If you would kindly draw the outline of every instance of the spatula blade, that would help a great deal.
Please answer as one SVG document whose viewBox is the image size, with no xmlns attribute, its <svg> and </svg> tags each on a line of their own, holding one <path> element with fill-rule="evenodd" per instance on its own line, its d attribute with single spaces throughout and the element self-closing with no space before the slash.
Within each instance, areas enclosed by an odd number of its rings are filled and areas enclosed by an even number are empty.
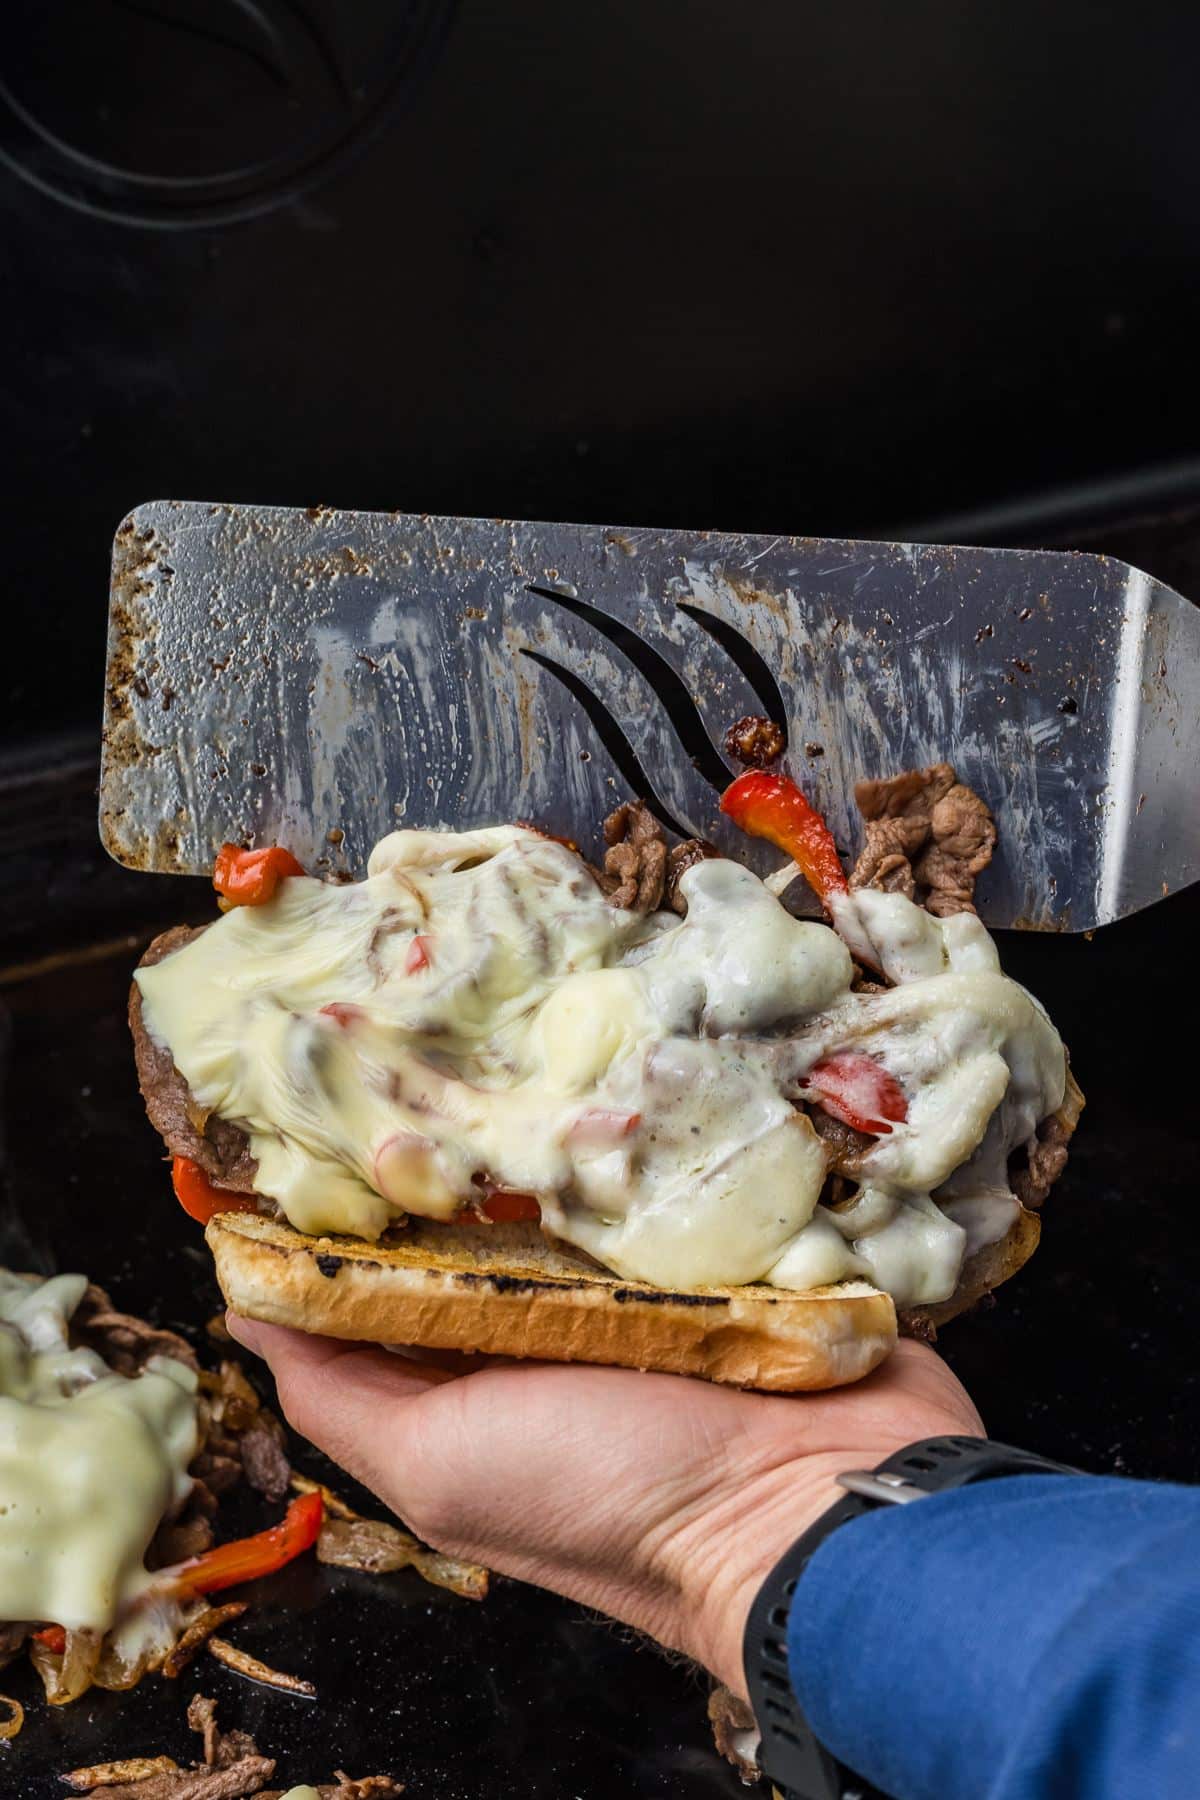
<svg viewBox="0 0 1200 1800">
<path fill-rule="evenodd" d="M 720 749 L 726 727 L 741 714 L 780 711 L 790 735 L 787 762 L 849 852 L 860 838 L 852 797 L 855 780 L 945 758 L 989 799 L 998 819 L 1001 849 L 977 896 L 988 924 L 1076 931 L 1119 918 L 1196 879 L 1200 857 L 1200 612 L 1160 583 L 1116 560 L 1089 555 L 237 506 L 173 501 L 141 505 L 119 527 L 114 546 L 101 793 L 101 835 L 112 856 L 130 868 L 205 873 L 221 840 L 286 843 L 308 867 L 341 879 L 361 876 L 371 844 L 396 825 L 466 825 L 521 817 L 595 848 L 602 815 L 633 791 L 646 792 L 667 822 L 772 868 L 778 853 L 743 840 L 716 810 L 718 787 L 735 772 Z"/>
</svg>

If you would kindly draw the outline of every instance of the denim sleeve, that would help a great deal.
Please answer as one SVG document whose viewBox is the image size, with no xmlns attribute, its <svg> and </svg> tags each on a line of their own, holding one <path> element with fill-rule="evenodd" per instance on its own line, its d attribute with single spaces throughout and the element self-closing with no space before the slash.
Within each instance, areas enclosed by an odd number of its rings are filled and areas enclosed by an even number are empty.
<svg viewBox="0 0 1200 1800">
<path fill-rule="evenodd" d="M 809 1563 L 793 1600 L 788 1629 L 789 1668 L 796 1695 L 820 1740 L 855 1771 L 898 1800 L 1197 1800 L 1200 1795 L 1200 1490 L 1109 1478 L 1030 1476 L 1004 1478 L 871 1513 L 833 1532 Z"/>
</svg>

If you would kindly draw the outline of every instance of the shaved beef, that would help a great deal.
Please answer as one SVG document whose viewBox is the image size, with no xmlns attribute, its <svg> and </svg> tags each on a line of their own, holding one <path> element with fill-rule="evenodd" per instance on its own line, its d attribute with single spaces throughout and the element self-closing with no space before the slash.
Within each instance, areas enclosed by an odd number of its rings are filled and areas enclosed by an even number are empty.
<svg viewBox="0 0 1200 1800">
<path fill-rule="evenodd" d="M 856 786 L 855 799 L 867 824 L 865 843 L 849 879 L 851 888 L 871 887 L 917 899 L 932 913 L 941 917 L 972 910 L 975 879 L 990 862 L 996 839 L 995 825 L 984 801 L 959 781 L 951 764 L 941 764 L 906 772 L 888 780 L 863 781 Z"/>
<path fill-rule="evenodd" d="M 973 896 L 976 878 L 990 864 L 996 841 L 996 828 L 986 803 L 968 787 L 958 783 L 934 805 L 931 817 L 932 842 L 914 869 L 917 883 L 927 891 L 924 903 L 930 912 L 942 918 L 965 911 L 974 912 Z"/>
<path fill-rule="evenodd" d="M 285 1434 L 279 1421 L 265 1406 L 238 1363 L 225 1359 L 215 1375 L 201 1376 L 210 1412 L 210 1423 L 203 1452 L 194 1467 L 216 1492 L 225 1490 L 243 1470 L 250 1484 L 274 1502 L 284 1497 L 292 1474 L 285 1448 Z"/>
<path fill-rule="evenodd" d="M 139 1083 L 150 1120 L 173 1155 L 190 1157 L 219 1185 L 240 1192 L 254 1192 L 253 1179 L 257 1166 L 243 1129 L 198 1107 L 168 1048 L 153 1041 L 144 1023 L 140 988 L 132 983 L 128 1010 Z M 203 928 L 177 927 L 156 937 L 143 956 L 141 966 L 152 966 L 193 940 Z"/>
<path fill-rule="evenodd" d="M 291 1476 L 291 1467 L 286 1453 L 283 1429 L 276 1417 L 261 1409 L 254 1421 L 242 1432 L 239 1441 L 242 1466 L 249 1484 L 273 1502 L 281 1500 L 287 1493 Z"/>
<path fill-rule="evenodd" d="M 857 1173 L 860 1155 L 875 1146 L 876 1138 L 861 1132 L 814 1105 L 809 1110 L 809 1117 L 814 1129 L 825 1145 L 829 1160 L 829 1167 L 837 1173 Z"/>
<path fill-rule="evenodd" d="M 717 1686 L 709 1695 L 707 1711 L 717 1752 L 736 1768 L 743 1781 L 749 1784 L 759 1781 L 760 1769 L 757 1759 L 761 1743 L 759 1728 L 749 1705 L 728 1688 Z"/>
<path fill-rule="evenodd" d="M 190 1345 L 181 1336 L 165 1328 L 157 1327 L 138 1317 L 114 1310 L 107 1292 L 90 1282 L 71 1320 L 72 1336 L 96 1351 L 118 1373 L 128 1376 L 138 1373 L 152 1356 L 159 1355 L 173 1358 L 194 1371 L 198 1369 L 197 1359 Z"/>
<path fill-rule="evenodd" d="M 724 739 L 724 748 L 727 755 L 747 768 L 765 769 L 781 757 L 786 747 L 785 733 L 778 724 L 763 716 L 748 715 L 736 721 L 728 730 Z"/>
<path fill-rule="evenodd" d="M 243 1431 L 257 1420 L 262 1410 L 261 1399 L 238 1362 L 226 1359 L 220 1363 L 215 1380 L 215 1392 L 213 1400 L 214 1415 L 228 1431 L 236 1433 Z"/>
<path fill-rule="evenodd" d="M 209 1518 L 201 1513 L 194 1513 L 186 1518 L 160 1526 L 153 1541 L 152 1551 L 147 1555 L 147 1568 L 167 1568 L 201 1554 L 210 1548 L 213 1542 L 213 1531 Z"/>
<path fill-rule="evenodd" d="M 223 1769 L 248 1756 L 257 1756 L 257 1747 L 248 1734 L 237 1730 L 222 1732 L 216 1723 L 217 1703 L 211 1697 L 195 1694 L 189 1704 L 186 1716 L 189 1728 L 202 1735 L 204 1765 Z"/>
<path fill-rule="evenodd" d="M 252 1760 L 265 1761 L 258 1757 L 255 1742 L 247 1733 L 235 1730 L 218 1736 L 213 1766 L 216 1770 L 223 1771 L 243 1768 L 247 1762 Z M 263 1771 L 268 1776 L 275 1770 L 272 1762 Z"/>
<path fill-rule="evenodd" d="M 913 1339 L 932 1345 L 937 1342 L 937 1326 L 917 1309 L 898 1309 L 897 1314 L 897 1328 L 900 1337 Z M 984 1297 L 989 1300 L 993 1297 L 989 1295 Z"/>
<path fill-rule="evenodd" d="M 275 1788 L 264 1794 L 264 1783 L 275 1774 L 276 1761 L 260 1755 L 253 1737 L 240 1730 L 221 1732 L 216 1721 L 216 1701 L 197 1694 L 188 1706 L 188 1725 L 203 1737 L 203 1762 L 188 1769 L 169 1768 L 134 1781 L 92 1788 L 96 1800 L 248 1800 L 248 1796 L 261 1795 L 262 1800 L 281 1800 L 286 1790 Z M 395 1800 L 404 1790 L 391 1777 L 379 1775 L 356 1780 L 338 1770 L 333 1781 L 316 1785 L 322 1800 Z M 78 1789 L 80 1777 L 92 1775 L 104 1778 L 104 1769 L 78 1772 L 63 1779 Z"/>
<path fill-rule="evenodd" d="M 604 862 L 604 883 L 612 906 L 644 913 L 657 910 L 662 903 L 667 871 L 667 849 L 663 830 L 644 802 L 624 802 L 605 819 L 603 830 L 607 847 Z"/>
<path fill-rule="evenodd" d="M 1010 1184 L 1021 1204 L 1032 1211 L 1041 1207 L 1054 1183 L 1062 1173 L 1068 1160 L 1068 1147 L 1073 1127 L 1060 1113 L 1055 1113 L 1039 1124 L 1034 1142 L 1029 1148 L 1027 1165 L 1010 1169 Z"/>
<path fill-rule="evenodd" d="M 217 1496 L 207 1478 L 206 1453 L 203 1448 L 188 1467 L 194 1486 L 176 1518 L 164 1520 L 155 1533 L 146 1556 L 147 1567 L 154 1569 L 167 1567 L 207 1550 L 213 1542 L 212 1521 L 218 1509 Z M 235 1462 L 228 1486 L 234 1485 L 242 1472 Z M 205 1424 L 203 1406 L 200 1421 Z"/>
<path fill-rule="evenodd" d="M 141 1780 L 102 1788 L 96 1791 L 101 1800 L 244 1800 L 259 1793 L 275 1771 L 275 1760 L 255 1755 L 242 1758 L 224 1768 L 200 1768 L 155 1774 Z"/>
<path fill-rule="evenodd" d="M 701 861 L 721 855 L 713 845 L 704 840 L 693 838 L 686 840 L 670 849 L 667 860 L 666 897 L 672 909 L 681 914 L 686 914 L 687 908 L 686 901 L 679 891 L 679 882 L 684 873 Z"/>
<path fill-rule="evenodd" d="M 225 1493 L 235 1485 L 241 1474 L 241 1465 L 236 1456 L 213 1451 L 206 1447 L 199 1454 L 191 1466 L 192 1473 L 206 1484 L 213 1494 L 218 1495 Z"/>
</svg>

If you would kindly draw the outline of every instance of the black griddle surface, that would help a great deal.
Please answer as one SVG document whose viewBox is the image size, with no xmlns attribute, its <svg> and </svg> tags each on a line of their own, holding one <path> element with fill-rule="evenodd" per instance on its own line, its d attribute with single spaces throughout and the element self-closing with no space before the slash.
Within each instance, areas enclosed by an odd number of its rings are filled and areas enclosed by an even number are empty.
<svg viewBox="0 0 1200 1800">
<path fill-rule="evenodd" d="M 253 1608 L 228 1634 L 254 1655 L 317 1682 L 317 1702 L 255 1687 L 201 1655 L 177 1682 L 149 1676 L 129 1695 L 90 1693 L 70 1708 L 49 1709 L 30 1668 L 14 1665 L 0 1675 L 0 1689 L 26 1704 L 26 1727 L 11 1748 L 0 1747 L 0 1794 L 7 1800 L 62 1800 L 61 1771 L 119 1756 L 166 1753 L 185 1763 L 198 1753 L 183 1714 L 197 1690 L 219 1698 L 223 1723 L 250 1730 L 263 1753 L 278 1756 L 280 1784 L 329 1779 L 335 1766 L 355 1775 L 388 1772 L 403 1780 L 411 1800 L 650 1796 L 726 1800 L 745 1791 L 713 1749 L 705 1716 L 706 1682 L 611 1624 L 528 1587 L 496 1579 L 484 1603 L 468 1602 L 431 1587 L 410 1571 L 378 1578 L 318 1567 L 307 1559 L 244 1591 Z M 123 950 L 89 965 L 72 963 L 6 989 L 11 1039 L 3 1114 L 9 1194 L 0 1234 L 0 1261 L 13 1267 L 86 1270 L 110 1290 L 118 1304 L 182 1330 L 210 1360 L 216 1353 L 202 1327 L 222 1304 L 202 1237 L 172 1200 L 160 1146 L 145 1120 L 135 1082 L 124 1015 L 129 973 L 137 953 Z M 384 1509 L 308 1448 L 299 1462 L 379 1517 Z M 257 1529 L 276 1512 L 248 1494 L 222 1512 L 234 1531 Z M 247 1357 L 253 1379 L 263 1388 L 266 1372 Z"/>
<path fill-rule="evenodd" d="M 286 1782 L 387 1771 L 406 1781 L 412 1800 L 645 1796 L 732 1797 L 745 1791 L 711 1749 L 702 1679 L 572 1605 L 501 1580 L 480 1606 L 432 1590 L 411 1572 L 376 1580 L 303 1562 L 256 1589 L 253 1610 L 232 1634 L 252 1652 L 317 1682 L 317 1703 L 254 1688 L 202 1656 L 176 1684 L 150 1676 L 129 1696 L 91 1694 L 72 1707 L 51 1712 L 27 1670 L 8 1669 L 0 1684 L 28 1704 L 25 1732 L 0 1758 L 0 1793 L 35 1800 L 61 1795 L 59 1772 L 86 1762 L 155 1751 L 190 1760 L 195 1742 L 183 1723 L 187 1699 L 198 1689 L 220 1698 L 225 1723 L 252 1730 Z M 1009 935 L 1002 945 L 1006 966 L 1044 999 L 1069 1042 L 1089 1102 L 1067 1173 L 1049 1203 L 1043 1249 L 993 1306 L 945 1331 L 942 1348 L 973 1390 L 993 1435 L 1099 1470 L 1194 1481 L 1200 1474 L 1194 1308 L 1200 1280 L 1200 1239 L 1194 1226 L 1197 1129 L 1190 1060 L 1181 1051 L 1197 907 L 1194 893 L 1098 934 L 1094 940 Z M 9 1202 L 0 1236 L 0 1261 L 38 1269 L 83 1268 L 109 1287 L 118 1303 L 183 1330 L 197 1342 L 220 1300 L 200 1235 L 171 1200 L 158 1143 L 141 1113 L 123 1015 L 132 948 L 88 962 L 72 961 L 7 986 L 11 1037 L 4 1111 Z M 115 874 L 131 907 L 162 904 L 163 885 Z M 178 914 L 208 915 L 204 893 L 181 881 Z M 242 1530 L 262 1522 L 266 1511 L 249 1497 L 230 1521 Z M 329 1471 L 311 1450 L 299 1460 L 317 1475 Z M 144 935 L 170 920 L 141 912 Z"/>
</svg>

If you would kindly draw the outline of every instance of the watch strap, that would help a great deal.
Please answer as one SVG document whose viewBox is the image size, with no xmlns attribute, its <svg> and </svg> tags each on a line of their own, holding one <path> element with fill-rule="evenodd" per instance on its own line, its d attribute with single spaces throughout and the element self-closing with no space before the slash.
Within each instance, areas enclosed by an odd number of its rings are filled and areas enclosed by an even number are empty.
<svg viewBox="0 0 1200 1800">
<path fill-rule="evenodd" d="M 866 1792 L 866 1784 L 838 1762 L 816 1738 L 792 1691 L 787 1658 L 787 1628 L 791 1605 L 803 1571 L 822 1542 L 844 1523 L 886 1504 L 901 1504 L 987 1479 L 1016 1474 L 1076 1474 L 1080 1471 L 1010 1446 L 972 1437 L 937 1437 L 907 1446 L 870 1471 L 850 1471 L 838 1478 L 846 1497 L 834 1503 L 784 1555 L 762 1586 L 751 1609 L 744 1638 L 744 1666 L 751 1705 L 761 1733 L 760 1766 L 785 1800 L 853 1800 Z"/>
</svg>

